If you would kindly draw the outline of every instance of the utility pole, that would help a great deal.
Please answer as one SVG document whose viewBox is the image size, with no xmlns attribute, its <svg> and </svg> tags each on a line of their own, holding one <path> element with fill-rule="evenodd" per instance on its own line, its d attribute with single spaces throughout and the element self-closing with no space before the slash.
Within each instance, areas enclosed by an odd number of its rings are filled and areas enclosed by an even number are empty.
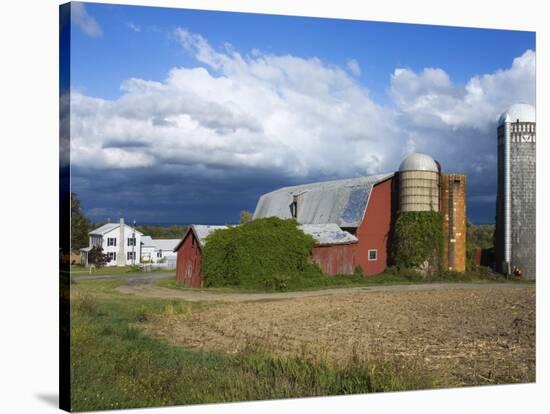
<svg viewBox="0 0 550 414">
<path fill-rule="evenodd" d="M 132 246 L 132 264 L 134 267 L 135 263 L 135 243 L 136 245 L 135 230 L 136 220 L 133 220 L 132 237 L 133 241 Z"/>
</svg>

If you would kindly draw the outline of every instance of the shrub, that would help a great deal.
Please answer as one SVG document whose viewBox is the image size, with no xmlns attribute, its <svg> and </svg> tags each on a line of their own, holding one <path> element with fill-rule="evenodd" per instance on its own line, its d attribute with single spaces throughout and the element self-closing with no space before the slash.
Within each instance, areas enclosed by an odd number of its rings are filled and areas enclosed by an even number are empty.
<svg viewBox="0 0 550 414">
<path fill-rule="evenodd" d="M 89 251 L 88 256 L 88 263 L 94 265 L 98 268 L 100 268 L 106 265 L 109 261 L 110 260 L 107 254 L 103 253 L 103 248 L 99 246 L 95 246 Z"/>
<path fill-rule="evenodd" d="M 312 248 L 315 243 L 314 239 L 297 228 L 296 220 L 282 220 L 278 218 L 272 217 L 257 220 L 246 223 L 240 226 L 216 231 L 208 237 L 203 256 L 204 287 L 219 286 L 234 286 L 267 288 L 277 290 L 285 290 L 288 285 L 290 279 L 305 272 L 312 272 L 312 266 L 308 261 Z"/>
<path fill-rule="evenodd" d="M 422 212 L 403 212 L 399 214 L 395 224 L 392 249 L 392 253 L 394 264 L 398 267 L 419 269 L 429 274 L 435 272 L 439 271 L 443 240 L 442 229 L 442 217 L 439 212 L 431 211 L 424 211 Z"/>
</svg>

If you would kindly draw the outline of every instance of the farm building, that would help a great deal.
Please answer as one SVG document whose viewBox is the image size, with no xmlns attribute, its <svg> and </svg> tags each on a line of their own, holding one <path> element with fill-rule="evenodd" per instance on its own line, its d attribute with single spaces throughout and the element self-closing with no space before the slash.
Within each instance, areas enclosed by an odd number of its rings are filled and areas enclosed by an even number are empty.
<svg viewBox="0 0 550 414">
<path fill-rule="evenodd" d="M 142 236 L 141 241 L 142 245 L 141 252 L 141 263 L 164 263 L 176 260 L 176 254 L 173 249 L 180 243 L 180 239 L 154 239 L 149 236 Z"/>
<path fill-rule="evenodd" d="M 176 259 L 175 246 L 181 241 L 178 239 L 153 239 L 125 223 L 122 217 L 118 223 L 107 223 L 89 232 L 89 246 L 80 250 L 80 263 L 86 266 L 88 265 L 88 254 L 93 247 L 101 247 L 104 253 L 108 255 L 109 260 L 105 266 L 118 266 L 137 265 L 145 263 L 150 264 L 166 263 L 169 268 L 173 268 Z"/>
<path fill-rule="evenodd" d="M 80 250 L 81 256 L 81 264 L 88 266 L 88 254 L 93 247 L 102 247 L 103 253 L 108 254 L 109 260 L 105 266 L 123 266 L 136 264 L 140 264 L 141 250 L 141 239 L 143 234 L 139 231 L 125 223 L 122 217 L 118 223 L 108 223 L 100 227 L 89 232 L 89 246 Z"/>
<path fill-rule="evenodd" d="M 304 233 L 309 234 L 316 240 L 310 259 L 318 265 L 326 275 L 351 274 L 359 267 L 366 276 L 382 273 L 390 264 L 390 253 L 393 228 L 397 215 L 403 212 L 435 211 L 441 212 L 443 219 L 444 251 L 443 264 L 448 270 L 464 271 L 466 260 L 466 184 L 464 174 L 442 174 L 440 165 L 426 154 L 414 153 L 404 158 L 398 172 L 347 179 L 306 184 L 281 188 L 260 196 L 252 219 L 275 217 L 282 219 L 295 219 Z M 178 254 L 177 267 L 177 282 L 196 287 L 201 286 L 201 250 L 209 233 L 225 226 L 192 226 L 175 250 Z"/>
<path fill-rule="evenodd" d="M 495 252 L 496 270 L 508 275 L 513 274 L 521 275 L 528 279 L 536 280 L 536 112 L 533 106 L 525 104 L 514 104 L 499 117 L 497 128 L 497 147 L 498 173 L 495 240 Z"/>
<path fill-rule="evenodd" d="M 355 245 L 358 239 L 350 233 L 343 230 L 334 224 L 315 224 L 311 225 L 302 225 L 298 226 L 304 233 L 312 236 L 316 242 L 311 255 L 311 260 L 319 265 L 323 272 L 332 275 L 336 274 L 353 273 L 353 259 L 355 252 Z M 202 252 L 208 236 L 217 230 L 229 228 L 225 226 L 191 225 L 181 241 L 174 249 L 177 254 L 176 281 L 190 287 L 202 287 Z"/>
</svg>

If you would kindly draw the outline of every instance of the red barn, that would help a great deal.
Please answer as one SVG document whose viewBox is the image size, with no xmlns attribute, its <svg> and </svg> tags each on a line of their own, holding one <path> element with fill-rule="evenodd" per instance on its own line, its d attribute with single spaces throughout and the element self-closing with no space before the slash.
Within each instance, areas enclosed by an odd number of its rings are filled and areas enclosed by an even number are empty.
<svg viewBox="0 0 550 414">
<path fill-rule="evenodd" d="M 374 275 L 382 272 L 388 267 L 390 240 L 395 204 L 394 174 L 389 174 L 307 184 L 282 188 L 261 196 L 256 208 L 253 218 L 256 219 L 275 216 L 283 219 L 294 218 L 302 225 L 332 225 L 356 237 L 357 241 L 344 248 L 342 244 L 319 246 L 314 249 L 313 256 L 323 269 L 331 270 L 335 260 L 346 264 L 336 272 L 330 271 L 324 272 L 329 274 L 342 273 L 351 274 L 357 265 L 361 267 L 365 275 Z"/>
<path fill-rule="evenodd" d="M 388 267 L 390 239 L 395 209 L 394 173 L 349 179 L 315 183 L 283 188 L 261 196 L 256 208 L 253 219 L 277 216 L 282 219 L 294 218 L 300 223 L 299 228 L 317 240 L 310 259 L 319 265 L 323 272 L 328 275 L 345 274 L 352 274 L 357 267 L 361 267 L 365 275 L 374 275 L 382 272 Z M 176 282 L 192 287 L 202 287 L 201 257 L 206 237 L 214 231 L 228 227 L 220 226 L 192 225 L 176 248 L 177 255 Z"/>
</svg>

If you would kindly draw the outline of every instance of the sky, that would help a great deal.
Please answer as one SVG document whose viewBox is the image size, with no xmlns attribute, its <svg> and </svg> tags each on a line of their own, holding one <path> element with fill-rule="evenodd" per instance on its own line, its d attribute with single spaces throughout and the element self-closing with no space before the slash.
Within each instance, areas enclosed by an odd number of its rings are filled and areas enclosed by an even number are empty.
<svg viewBox="0 0 550 414">
<path fill-rule="evenodd" d="M 238 222 L 240 210 L 253 211 L 260 195 L 283 186 L 396 171 L 403 157 L 414 151 L 427 153 L 440 162 L 445 172 L 467 174 L 467 216 L 475 223 L 494 223 L 496 195 L 496 119 L 508 106 L 519 101 L 535 105 L 535 33 L 528 32 L 237 13 L 72 2 L 71 17 L 70 82 L 71 188 L 81 200 L 85 213 L 96 223 L 121 217 L 141 223 L 176 224 L 218 224 Z"/>
</svg>

